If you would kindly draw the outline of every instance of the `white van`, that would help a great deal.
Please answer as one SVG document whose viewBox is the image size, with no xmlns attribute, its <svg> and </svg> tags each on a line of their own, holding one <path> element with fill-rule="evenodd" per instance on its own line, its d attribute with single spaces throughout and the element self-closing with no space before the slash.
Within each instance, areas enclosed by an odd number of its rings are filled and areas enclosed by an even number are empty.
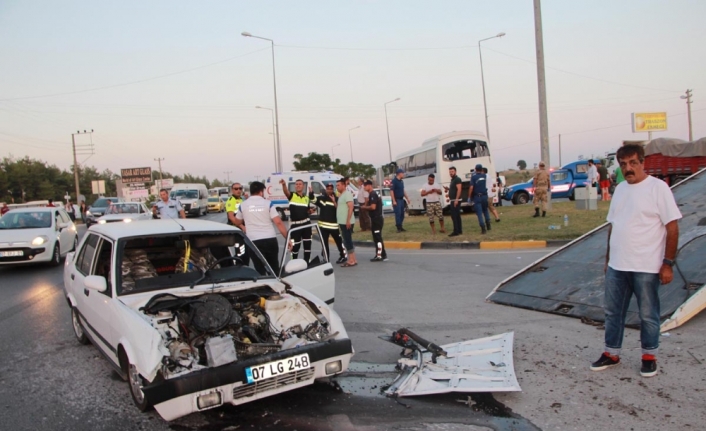
<svg viewBox="0 0 706 431">
<path fill-rule="evenodd" d="M 319 172 L 297 171 L 273 174 L 266 179 L 264 197 L 272 202 L 277 209 L 283 220 L 287 220 L 289 202 L 283 191 L 280 181 L 282 178 L 287 182 L 289 191 L 295 193 L 295 184 L 298 179 L 304 182 L 307 195 L 310 186 L 314 194 L 319 195 L 323 193 L 328 184 L 333 184 L 336 188 L 336 182 L 343 177 L 330 171 Z M 353 194 L 354 198 L 357 198 L 358 189 L 354 185 L 349 184 L 348 189 Z M 357 199 L 355 201 L 357 206 Z"/>
<path fill-rule="evenodd" d="M 196 183 L 182 183 L 180 184 L 174 184 L 173 188 L 170 191 L 170 199 L 179 200 L 184 210 L 187 215 L 193 215 L 197 216 L 206 215 L 208 211 L 208 190 L 204 184 Z"/>
</svg>

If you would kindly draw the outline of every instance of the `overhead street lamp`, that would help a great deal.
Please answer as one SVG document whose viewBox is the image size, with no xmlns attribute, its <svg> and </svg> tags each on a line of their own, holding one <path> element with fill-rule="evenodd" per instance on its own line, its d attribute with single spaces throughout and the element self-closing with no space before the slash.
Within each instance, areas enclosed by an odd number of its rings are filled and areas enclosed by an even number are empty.
<svg viewBox="0 0 706 431">
<path fill-rule="evenodd" d="M 488 40 L 505 36 L 505 32 L 501 32 L 494 36 L 479 40 L 478 43 L 478 50 L 480 58 L 480 64 L 482 84 L 482 88 L 484 108 L 485 117 L 486 137 L 487 140 L 490 141 L 488 115 L 485 89 L 483 68 L 482 55 L 481 42 Z"/>
<path fill-rule="evenodd" d="M 353 162 L 354 161 L 353 157 L 352 144 L 351 135 L 351 131 L 356 129 L 360 128 L 360 126 L 356 126 L 356 127 L 349 129 L 348 134 L 349 132 L 349 141 L 351 156 L 351 162 Z"/>
<path fill-rule="evenodd" d="M 341 146 L 341 144 L 338 144 L 331 147 L 331 158 L 332 162 L 335 160 L 334 157 L 333 149 L 336 147 Z"/>
<path fill-rule="evenodd" d="M 275 63 L 274 46 L 274 41 L 270 39 L 253 35 L 248 32 L 242 32 L 241 35 L 245 37 L 250 37 L 265 40 L 271 42 L 272 54 L 273 77 L 274 99 L 275 130 L 276 144 L 276 155 L 277 153 L 276 162 L 277 166 L 276 167 L 277 171 L 281 172 L 282 168 L 281 151 L 281 145 L 279 129 L 278 108 L 276 86 Z"/>
<path fill-rule="evenodd" d="M 255 106 L 256 109 L 263 109 L 271 111 L 273 132 L 272 133 L 273 137 L 274 151 L 275 172 L 281 172 L 280 162 L 278 152 L 277 141 L 277 137 L 275 127 L 275 118 L 273 109 L 260 106 Z"/>
<path fill-rule="evenodd" d="M 387 105 L 389 104 L 400 100 L 399 96 L 398 98 L 395 99 L 384 104 L 387 133 L 388 144 L 389 154 L 390 163 L 392 163 L 391 147 L 389 129 L 389 125 L 387 111 Z"/>
</svg>

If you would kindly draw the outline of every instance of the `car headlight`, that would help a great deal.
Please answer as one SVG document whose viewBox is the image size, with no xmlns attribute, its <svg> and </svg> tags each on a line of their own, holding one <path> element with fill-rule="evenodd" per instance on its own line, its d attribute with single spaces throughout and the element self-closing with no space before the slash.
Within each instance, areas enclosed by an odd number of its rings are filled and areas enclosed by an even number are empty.
<svg viewBox="0 0 706 431">
<path fill-rule="evenodd" d="M 126 218 L 122 220 L 124 221 L 122 222 L 129 223 L 133 221 L 131 218 Z"/>
<path fill-rule="evenodd" d="M 199 206 L 198 202 L 194 202 L 192 205 L 192 208 L 197 208 Z"/>
<path fill-rule="evenodd" d="M 41 245 L 49 241 L 48 237 L 44 236 L 38 236 L 32 240 L 31 244 L 37 246 Z"/>
<path fill-rule="evenodd" d="M 93 215 L 90 210 L 87 210 L 86 213 L 87 216 L 91 216 Z"/>
<path fill-rule="evenodd" d="M 105 224 L 107 223 L 106 220 L 98 220 L 98 224 Z"/>
</svg>

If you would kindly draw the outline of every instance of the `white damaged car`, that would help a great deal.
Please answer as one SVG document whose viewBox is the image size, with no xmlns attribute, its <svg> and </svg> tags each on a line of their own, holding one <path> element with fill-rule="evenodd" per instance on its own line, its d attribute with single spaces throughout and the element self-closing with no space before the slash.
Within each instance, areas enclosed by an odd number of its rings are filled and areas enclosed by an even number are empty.
<svg viewBox="0 0 706 431">
<path fill-rule="evenodd" d="M 275 274 L 256 248 L 237 228 L 219 223 L 197 220 L 156 220 L 149 223 L 110 223 L 93 227 L 87 231 L 77 251 L 66 258 L 64 273 L 64 284 L 76 338 L 83 344 L 92 343 L 127 382 L 135 404 L 142 412 L 152 405 L 164 419 L 169 420 L 229 403 L 237 405 L 295 389 L 346 371 L 354 350 L 340 318 L 328 304 L 333 304 L 335 280 L 331 264 L 317 256 L 308 265 L 302 259 L 287 262 L 280 274 Z"/>
</svg>

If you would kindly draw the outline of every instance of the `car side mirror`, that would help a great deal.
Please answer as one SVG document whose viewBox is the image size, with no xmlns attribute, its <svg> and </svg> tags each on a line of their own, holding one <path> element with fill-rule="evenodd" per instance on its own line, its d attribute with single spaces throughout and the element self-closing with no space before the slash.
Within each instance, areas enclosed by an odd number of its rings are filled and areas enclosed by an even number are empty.
<svg viewBox="0 0 706 431">
<path fill-rule="evenodd" d="M 288 275 L 303 271 L 307 269 L 308 267 L 306 260 L 302 259 L 293 259 L 285 265 L 284 272 Z"/>
<path fill-rule="evenodd" d="M 86 277 L 84 282 L 85 288 L 93 290 L 100 292 L 105 292 L 107 289 L 107 282 L 104 276 L 100 276 L 92 275 Z"/>
</svg>

